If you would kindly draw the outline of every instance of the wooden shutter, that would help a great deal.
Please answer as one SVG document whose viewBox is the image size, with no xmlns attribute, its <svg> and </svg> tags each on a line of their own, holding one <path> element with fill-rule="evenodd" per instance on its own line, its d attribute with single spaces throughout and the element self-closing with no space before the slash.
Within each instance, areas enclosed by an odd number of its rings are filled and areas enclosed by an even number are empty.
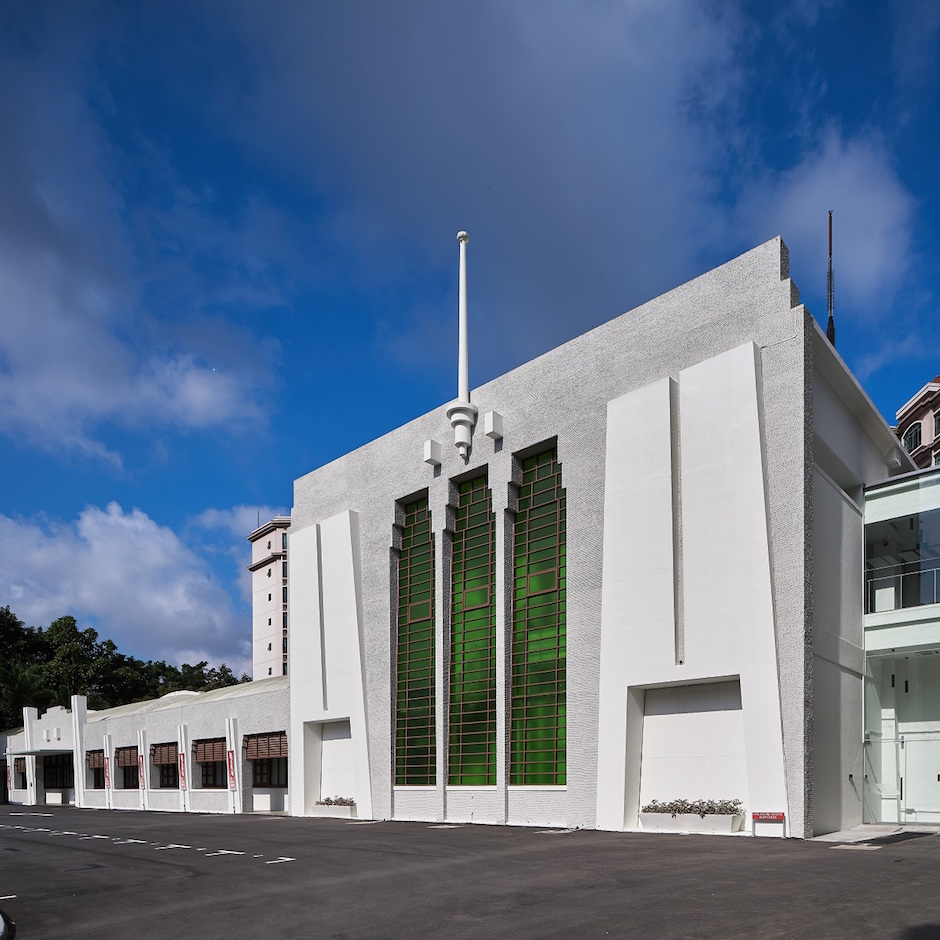
<svg viewBox="0 0 940 940">
<path fill-rule="evenodd" d="M 203 739 L 194 741 L 193 748 L 193 756 L 194 762 L 201 763 L 208 763 L 226 760 L 226 738 L 215 738 L 213 739 Z"/>
<path fill-rule="evenodd" d="M 89 769 L 100 769 L 104 767 L 104 751 L 102 750 L 86 751 L 86 764 Z"/>
<path fill-rule="evenodd" d="M 118 767 L 125 767 L 130 766 L 135 768 L 138 764 L 138 749 L 136 746 L 117 748 L 115 753 L 116 757 L 116 763 Z"/>
<path fill-rule="evenodd" d="M 26 762 L 25 757 L 15 757 L 14 760 L 14 772 L 24 774 L 26 773 Z"/>
<path fill-rule="evenodd" d="M 152 761 L 155 765 L 176 764 L 178 761 L 178 743 L 170 743 L 156 744 L 151 746 Z"/>
<path fill-rule="evenodd" d="M 271 758 L 288 757 L 288 745 L 286 732 L 282 731 L 274 733 L 251 735 L 245 737 L 246 758 L 250 760 L 257 760 Z"/>
</svg>

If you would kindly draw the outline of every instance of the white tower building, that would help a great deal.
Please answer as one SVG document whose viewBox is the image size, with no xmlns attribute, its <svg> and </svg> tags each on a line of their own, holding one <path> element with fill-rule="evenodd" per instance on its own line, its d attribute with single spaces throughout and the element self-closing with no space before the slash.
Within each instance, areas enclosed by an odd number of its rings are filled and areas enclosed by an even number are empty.
<svg viewBox="0 0 940 940">
<path fill-rule="evenodd" d="M 291 524 L 290 516 L 278 516 L 255 529 L 247 538 L 252 546 L 251 563 L 248 570 L 252 573 L 252 591 L 253 679 L 288 674 L 288 567 L 287 562 L 288 540 L 287 531 Z"/>
</svg>

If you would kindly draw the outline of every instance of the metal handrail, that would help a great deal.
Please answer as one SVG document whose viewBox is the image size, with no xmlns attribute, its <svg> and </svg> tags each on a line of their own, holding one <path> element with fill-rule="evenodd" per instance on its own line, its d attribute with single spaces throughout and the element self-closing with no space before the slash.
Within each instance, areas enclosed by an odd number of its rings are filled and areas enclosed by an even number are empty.
<svg viewBox="0 0 940 940">
<path fill-rule="evenodd" d="M 866 613 L 880 612 L 875 610 L 874 599 L 876 587 L 879 583 L 884 587 L 894 587 L 895 604 L 888 610 L 906 609 L 940 602 L 940 594 L 938 594 L 938 567 L 914 572 L 902 572 L 895 569 L 893 573 L 866 579 L 865 608 Z M 905 578 L 909 586 L 915 577 L 918 582 L 918 589 L 913 596 L 917 599 L 912 601 L 910 592 L 905 592 Z M 924 590 L 925 583 L 932 588 L 926 597 Z"/>
</svg>

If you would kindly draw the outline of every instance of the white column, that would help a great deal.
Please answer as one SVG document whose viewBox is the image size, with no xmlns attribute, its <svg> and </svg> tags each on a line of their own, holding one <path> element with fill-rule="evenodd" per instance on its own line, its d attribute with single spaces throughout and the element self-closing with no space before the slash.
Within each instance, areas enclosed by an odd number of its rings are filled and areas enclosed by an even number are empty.
<svg viewBox="0 0 940 940">
<path fill-rule="evenodd" d="M 148 739 L 146 730 L 140 729 L 137 734 L 138 758 L 138 784 L 141 810 L 147 810 L 150 784 L 150 771 L 149 762 Z"/>
<path fill-rule="evenodd" d="M 188 728 L 187 724 L 180 724 L 178 728 L 178 763 L 180 794 L 180 811 L 187 812 L 190 808 L 190 800 L 189 791 L 192 785 L 191 775 L 192 769 L 190 758 L 190 744 Z"/>
<path fill-rule="evenodd" d="M 32 754 L 27 754 L 26 765 L 26 783 L 27 793 L 25 805 L 36 805 L 38 797 L 37 792 L 36 756 Z M 38 709 L 24 706 L 23 713 L 24 735 L 25 752 L 33 751 L 33 740 L 34 730 L 33 725 L 38 719 Z"/>
<path fill-rule="evenodd" d="M 85 805 L 84 740 L 84 730 L 87 714 L 87 700 L 85 696 L 76 695 L 71 697 L 71 711 L 73 750 L 74 803 L 77 808 Z"/>
<path fill-rule="evenodd" d="M 226 766 L 229 796 L 230 811 L 234 814 L 243 813 L 243 799 L 241 767 L 242 762 L 238 731 L 238 723 L 236 718 L 230 716 L 226 721 L 226 743 L 227 757 Z M 235 785 L 233 789 L 232 783 L 233 776 Z"/>
<path fill-rule="evenodd" d="M 115 788 L 114 781 L 114 776 L 116 769 L 114 758 L 114 751 L 112 734 L 104 734 L 102 743 L 103 747 L 103 757 L 105 765 L 105 787 L 106 809 L 114 809 L 114 802 L 113 793 Z"/>
</svg>

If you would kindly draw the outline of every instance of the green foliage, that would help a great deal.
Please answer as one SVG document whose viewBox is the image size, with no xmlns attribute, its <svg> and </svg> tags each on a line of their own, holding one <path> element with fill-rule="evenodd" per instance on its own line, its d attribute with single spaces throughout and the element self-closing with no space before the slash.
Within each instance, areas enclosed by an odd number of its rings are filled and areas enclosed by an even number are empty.
<svg viewBox="0 0 940 940">
<path fill-rule="evenodd" d="M 177 667 L 163 662 L 143 661 L 119 652 L 111 640 L 100 641 L 96 630 L 89 628 L 80 631 L 74 616 L 56 618 L 45 630 L 25 626 L 8 607 L 0 608 L 0 730 L 16 727 L 22 723 L 22 710 L 26 705 L 45 709 L 54 705 L 69 706 L 71 695 L 86 694 L 90 709 L 101 709 L 159 696 L 178 690 L 206 691 L 249 681 L 249 676 L 236 677 L 227 665 L 209 668 L 206 661 Z"/>
</svg>

